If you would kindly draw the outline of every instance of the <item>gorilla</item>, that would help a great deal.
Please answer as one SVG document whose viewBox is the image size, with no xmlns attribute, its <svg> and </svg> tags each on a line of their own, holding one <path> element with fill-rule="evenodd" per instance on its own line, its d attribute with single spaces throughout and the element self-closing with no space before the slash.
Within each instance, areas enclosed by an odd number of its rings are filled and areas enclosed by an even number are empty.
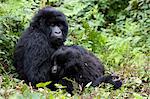
<svg viewBox="0 0 150 99">
<path fill-rule="evenodd" d="M 63 77 L 66 77 L 70 79 L 74 79 L 77 83 L 81 85 L 83 89 L 89 82 L 92 82 L 91 86 L 95 86 L 94 87 L 98 86 L 101 82 L 113 84 L 115 90 L 116 89 L 120 87 L 121 87 L 122 83 L 118 76 L 114 75 L 104 75 L 105 70 L 104 67 L 97 57 L 83 48 L 79 46 L 75 45 L 70 45 L 72 46 L 63 46 L 60 48 L 52 55 L 51 60 L 52 61 L 51 64 L 52 65 L 51 72 L 53 74 L 58 78 L 61 79 L 57 82 L 65 86 L 67 86 L 66 90 L 70 93 L 73 91 L 73 86 L 71 82 L 64 80 L 63 81 Z"/>
<path fill-rule="evenodd" d="M 51 61 L 51 57 L 54 52 L 61 46 L 63 46 L 67 36 L 68 32 L 68 23 L 67 23 L 65 15 L 61 12 L 49 6 L 39 10 L 37 14 L 35 14 L 29 26 L 22 34 L 16 46 L 14 53 L 14 65 L 21 79 L 25 80 L 26 83 L 32 82 L 30 83 L 34 86 L 38 83 L 53 80 L 53 79 L 51 76 L 51 71 L 50 73 L 51 65 L 50 67 Z"/>
</svg>

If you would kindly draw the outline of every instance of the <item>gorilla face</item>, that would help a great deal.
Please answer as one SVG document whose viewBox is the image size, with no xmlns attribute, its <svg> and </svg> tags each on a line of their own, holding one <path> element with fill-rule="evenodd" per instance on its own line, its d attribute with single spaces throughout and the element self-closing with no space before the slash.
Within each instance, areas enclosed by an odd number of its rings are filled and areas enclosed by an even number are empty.
<svg viewBox="0 0 150 99">
<path fill-rule="evenodd" d="M 63 26 L 62 25 L 52 24 L 50 26 L 51 31 L 49 32 L 51 32 L 50 35 L 51 42 L 53 45 L 57 45 L 58 46 L 63 45 L 64 39 L 63 38 L 64 34 L 63 36 L 63 30 L 62 32 Z"/>
</svg>

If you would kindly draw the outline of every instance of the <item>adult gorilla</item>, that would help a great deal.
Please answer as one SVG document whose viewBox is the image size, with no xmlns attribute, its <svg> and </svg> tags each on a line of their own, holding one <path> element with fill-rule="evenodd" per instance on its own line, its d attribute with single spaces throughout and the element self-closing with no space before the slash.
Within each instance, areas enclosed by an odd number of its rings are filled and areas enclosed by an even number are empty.
<svg viewBox="0 0 150 99">
<path fill-rule="evenodd" d="M 99 59 L 94 56 L 94 55 L 83 48 L 79 46 L 74 45 L 72 46 L 64 46 L 58 49 L 52 56 L 52 61 L 51 59 L 52 66 L 51 73 L 55 74 L 60 80 L 58 80 L 62 85 L 67 86 L 67 91 L 71 93 L 73 89 L 73 86 L 71 82 L 62 79 L 63 77 L 67 77 L 74 80 L 84 88 L 89 82 L 93 82 L 92 83 L 91 85 L 95 87 L 96 86 L 103 82 L 105 83 L 109 83 L 113 84 L 115 89 L 120 88 L 122 84 L 121 80 L 118 79 L 118 76 L 114 75 L 104 75 L 104 71 L 105 71 L 104 67 L 100 61 L 99 60 Z"/>
<path fill-rule="evenodd" d="M 34 85 L 40 82 L 44 82 L 47 81 L 52 80 L 50 72 L 50 67 L 51 69 L 50 62 L 51 62 L 50 58 L 53 53 L 61 46 L 62 46 L 66 38 L 68 31 L 68 24 L 67 24 L 65 15 L 59 11 L 51 7 L 46 7 L 42 9 L 34 16 L 30 25 L 24 32 L 18 42 L 14 53 L 14 65 L 16 68 L 16 69 L 21 77 L 21 79 L 24 79 L 26 83 L 31 82 L 32 85 Z"/>
</svg>

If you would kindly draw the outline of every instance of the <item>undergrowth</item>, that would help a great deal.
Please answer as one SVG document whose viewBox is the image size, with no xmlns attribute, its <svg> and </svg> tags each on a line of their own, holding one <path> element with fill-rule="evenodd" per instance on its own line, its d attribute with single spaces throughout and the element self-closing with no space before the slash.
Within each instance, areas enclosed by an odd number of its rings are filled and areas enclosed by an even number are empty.
<svg viewBox="0 0 150 99">
<path fill-rule="evenodd" d="M 24 98 L 25 99 L 29 98 L 38 99 L 76 99 L 101 99 L 115 98 L 122 99 L 126 98 L 135 99 L 146 99 L 150 98 L 150 37 L 150 0 L 85 0 L 52 0 L 48 1 L 44 0 L 0 0 L 0 65 L 0 99 L 20 99 Z M 23 30 L 28 26 L 32 16 L 35 14 L 38 9 L 46 5 L 50 5 L 64 12 L 67 17 L 69 24 L 69 33 L 67 41 L 65 42 L 67 45 L 76 44 L 82 46 L 88 50 L 94 53 L 104 64 L 106 69 L 106 73 L 114 72 L 120 76 L 123 82 L 123 86 L 117 90 L 112 90 L 112 86 L 108 84 L 102 84 L 98 87 L 95 88 L 87 86 L 87 87 L 82 93 L 78 87 L 76 88 L 74 97 L 63 90 L 60 89 L 64 86 L 56 85 L 60 88 L 56 91 L 52 91 L 45 87 L 45 83 L 41 83 L 40 85 L 42 88 L 35 89 L 30 86 L 26 85 L 22 80 L 17 79 L 18 75 L 15 70 L 13 66 L 13 60 L 12 60 L 14 48 L 17 41 Z"/>
</svg>

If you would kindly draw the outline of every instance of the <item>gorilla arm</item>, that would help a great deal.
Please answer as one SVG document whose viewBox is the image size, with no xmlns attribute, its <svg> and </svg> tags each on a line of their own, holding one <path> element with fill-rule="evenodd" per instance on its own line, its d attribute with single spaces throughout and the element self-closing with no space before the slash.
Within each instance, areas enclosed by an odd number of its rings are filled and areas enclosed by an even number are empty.
<svg viewBox="0 0 150 99">
<path fill-rule="evenodd" d="M 107 83 L 109 83 L 113 85 L 115 90 L 116 89 L 117 89 L 121 87 L 122 83 L 122 82 L 119 78 L 118 80 L 118 76 L 112 75 L 103 75 L 105 76 L 98 77 L 92 84 L 93 87 L 95 87 L 102 83 L 102 82 Z M 113 78 L 114 78 L 114 79 L 113 80 Z"/>
<path fill-rule="evenodd" d="M 27 78 L 28 82 L 32 82 L 30 83 L 34 84 L 45 81 L 49 80 L 48 76 L 47 76 L 49 72 L 50 66 L 50 55 L 53 53 L 54 49 L 52 49 L 49 45 L 47 41 L 48 41 L 46 37 L 43 37 L 45 36 L 39 33 L 33 33 L 35 34 L 31 34 L 33 35 L 29 37 L 33 37 L 27 40 L 29 40 L 27 45 L 25 49 L 26 49 L 24 55 L 24 59 L 23 64 L 24 68 L 23 68 Z"/>
</svg>

